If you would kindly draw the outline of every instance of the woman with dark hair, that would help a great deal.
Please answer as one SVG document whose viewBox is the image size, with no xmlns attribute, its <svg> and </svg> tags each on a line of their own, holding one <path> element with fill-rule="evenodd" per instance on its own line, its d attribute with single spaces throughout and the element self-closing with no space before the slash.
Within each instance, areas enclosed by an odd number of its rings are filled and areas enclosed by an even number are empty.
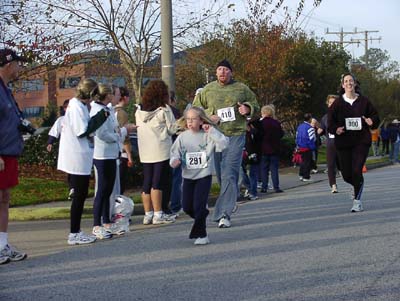
<svg viewBox="0 0 400 301">
<path fill-rule="evenodd" d="M 171 109 L 168 104 L 169 98 L 168 86 L 161 80 L 152 80 L 145 89 L 142 99 L 142 103 L 138 108 L 135 114 L 137 127 L 139 156 L 142 164 L 143 162 L 143 189 L 141 195 L 145 213 L 143 224 L 162 224 L 175 222 L 175 218 L 169 216 L 163 213 L 162 208 L 162 176 L 169 167 L 170 149 L 172 145 L 172 141 L 171 137 L 176 131 L 175 119 Z"/>
<path fill-rule="evenodd" d="M 379 115 L 369 99 L 357 93 L 357 81 L 352 73 L 347 73 L 342 76 L 340 94 L 328 110 L 328 132 L 335 135 L 335 144 L 344 181 L 352 185 L 354 189 L 353 207 L 351 208 L 351 212 L 359 212 L 364 210 L 361 201 L 361 196 L 364 183 L 364 179 L 362 173 L 362 169 L 366 161 L 371 143 L 370 129 L 378 128 L 379 124 Z"/>
</svg>

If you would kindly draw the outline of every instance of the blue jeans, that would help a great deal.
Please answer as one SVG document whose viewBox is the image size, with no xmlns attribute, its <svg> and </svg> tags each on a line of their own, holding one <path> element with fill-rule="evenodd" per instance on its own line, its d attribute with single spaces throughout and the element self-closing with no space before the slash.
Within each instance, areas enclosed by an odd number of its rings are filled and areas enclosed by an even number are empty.
<svg viewBox="0 0 400 301">
<path fill-rule="evenodd" d="M 221 152 L 215 153 L 215 165 L 217 178 L 220 185 L 220 193 L 215 205 L 213 219 L 215 221 L 219 221 L 224 215 L 230 217 L 237 201 L 239 193 L 238 181 L 239 175 L 239 171 L 241 167 L 243 146 L 245 145 L 245 134 L 242 135 L 229 137 L 229 146 Z"/>
<path fill-rule="evenodd" d="M 268 182 L 269 174 L 271 171 L 271 177 L 274 190 L 276 190 L 280 189 L 279 184 L 279 175 L 278 171 L 279 165 L 279 156 L 277 155 L 264 155 L 263 154 L 261 163 L 262 177 L 262 189 L 268 190 Z"/>
<path fill-rule="evenodd" d="M 394 142 L 393 144 L 392 142 L 392 147 L 390 153 L 390 159 L 392 162 L 393 163 L 399 163 L 399 154 L 400 142 Z"/>
<path fill-rule="evenodd" d="M 173 169 L 172 172 L 172 185 L 170 199 L 170 207 L 171 211 L 175 213 L 179 211 L 182 207 L 182 170 L 181 166 L 177 166 L 179 167 Z"/>
<path fill-rule="evenodd" d="M 241 174 L 242 178 L 241 183 L 242 185 L 246 187 L 246 188 L 252 196 L 257 196 L 257 186 L 258 164 L 253 164 L 248 166 L 250 166 L 249 171 L 250 169 L 250 173 L 248 177 L 247 170 L 247 166 L 243 164 L 242 163 Z"/>
</svg>

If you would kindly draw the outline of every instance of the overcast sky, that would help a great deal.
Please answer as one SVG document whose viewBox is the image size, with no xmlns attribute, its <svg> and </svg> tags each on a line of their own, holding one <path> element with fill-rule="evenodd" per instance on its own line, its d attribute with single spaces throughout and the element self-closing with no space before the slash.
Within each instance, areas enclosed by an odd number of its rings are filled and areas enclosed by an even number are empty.
<svg viewBox="0 0 400 301">
<path fill-rule="evenodd" d="M 323 0 L 320 6 L 316 8 L 312 7 L 313 0 L 305 0 L 306 4 L 301 17 L 299 19 L 299 23 L 306 32 L 314 32 L 316 36 L 321 37 L 328 41 L 338 41 L 340 36 L 332 34 L 325 34 L 327 27 L 332 32 L 340 31 L 342 27 L 344 31 L 353 32 L 356 27 L 358 31 L 378 31 L 380 32 L 367 34 L 369 38 L 382 38 L 380 42 L 375 40 L 368 42 L 370 48 L 379 48 L 387 50 L 392 60 L 400 61 L 400 36 L 399 32 L 400 16 L 400 0 Z M 236 11 L 228 14 L 230 18 L 236 18 L 241 16 L 245 16 L 244 4 L 247 0 L 233 0 L 229 2 L 235 3 Z M 358 57 L 364 54 L 364 42 L 358 46 L 355 44 L 349 44 L 346 48 L 353 57 Z M 344 40 L 357 39 L 364 39 L 364 34 L 346 35 Z M 299 1 L 295 0 L 285 0 L 283 5 L 292 5 L 294 11 Z M 278 13 L 275 18 L 280 18 Z"/>
</svg>

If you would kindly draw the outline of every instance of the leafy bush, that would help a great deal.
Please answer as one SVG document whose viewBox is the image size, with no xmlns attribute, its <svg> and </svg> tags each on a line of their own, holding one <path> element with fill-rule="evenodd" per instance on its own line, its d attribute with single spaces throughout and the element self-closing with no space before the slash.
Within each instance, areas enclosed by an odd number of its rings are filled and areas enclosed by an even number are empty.
<svg viewBox="0 0 400 301">
<path fill-rule="evenodd" d="M 54 143 L 52 151 L 48 152 L 46 148 L 47 144 L 48 134 L 49 128 L 42 133 L 38 135 L 34 135 L 28 138 L 25 142 L 24 150 L 22 155 L 19 160 L 20 164 L 40 165 L 44 165 L 54 167 L 56 167 L 57 163 L 58 147 L 58 142 Z"/>
<path fill-rule="evenodd" d="M 291 162 L 293 151 L 294 150 L 296 145 L 295 140 L 296 139 L 292 136 L 284 136 L 282 140 L 281 141 L 281 147 L 280 160 L 282 165 L 287 166 L 289 166 L 293 164 Z"/>
</svg>

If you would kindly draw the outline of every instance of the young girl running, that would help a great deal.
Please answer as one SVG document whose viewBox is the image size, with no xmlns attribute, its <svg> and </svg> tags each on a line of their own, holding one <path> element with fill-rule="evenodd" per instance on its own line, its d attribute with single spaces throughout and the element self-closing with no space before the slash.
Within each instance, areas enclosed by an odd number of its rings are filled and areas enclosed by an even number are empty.
<svg viewBox="0 0 400 301">
<path fill-rule="evenodd" d="M 206 218 L 209 213 L 207 207 L 207 203 L 212 181 L 212 174 L 214 170 L 214 151 L 221 151 L 227 147 L 229 139 L 211 125 L 214 124 L 207 118 L 203 110 L 197 107 L 192 107 L 184 113 L 184 126 L 187 130 L 181 133 L 174 143 L 171 149 L 170 163 L 171 167 L 175 168 L 182 164 L 182 175 L 183 179 L 182 198 L 182 204 L 183 210 L 195 220 L 188 238 L 195 239 L 194 245 L 204 245 L 210 243 L 206 230 Z"/>
</svg>

